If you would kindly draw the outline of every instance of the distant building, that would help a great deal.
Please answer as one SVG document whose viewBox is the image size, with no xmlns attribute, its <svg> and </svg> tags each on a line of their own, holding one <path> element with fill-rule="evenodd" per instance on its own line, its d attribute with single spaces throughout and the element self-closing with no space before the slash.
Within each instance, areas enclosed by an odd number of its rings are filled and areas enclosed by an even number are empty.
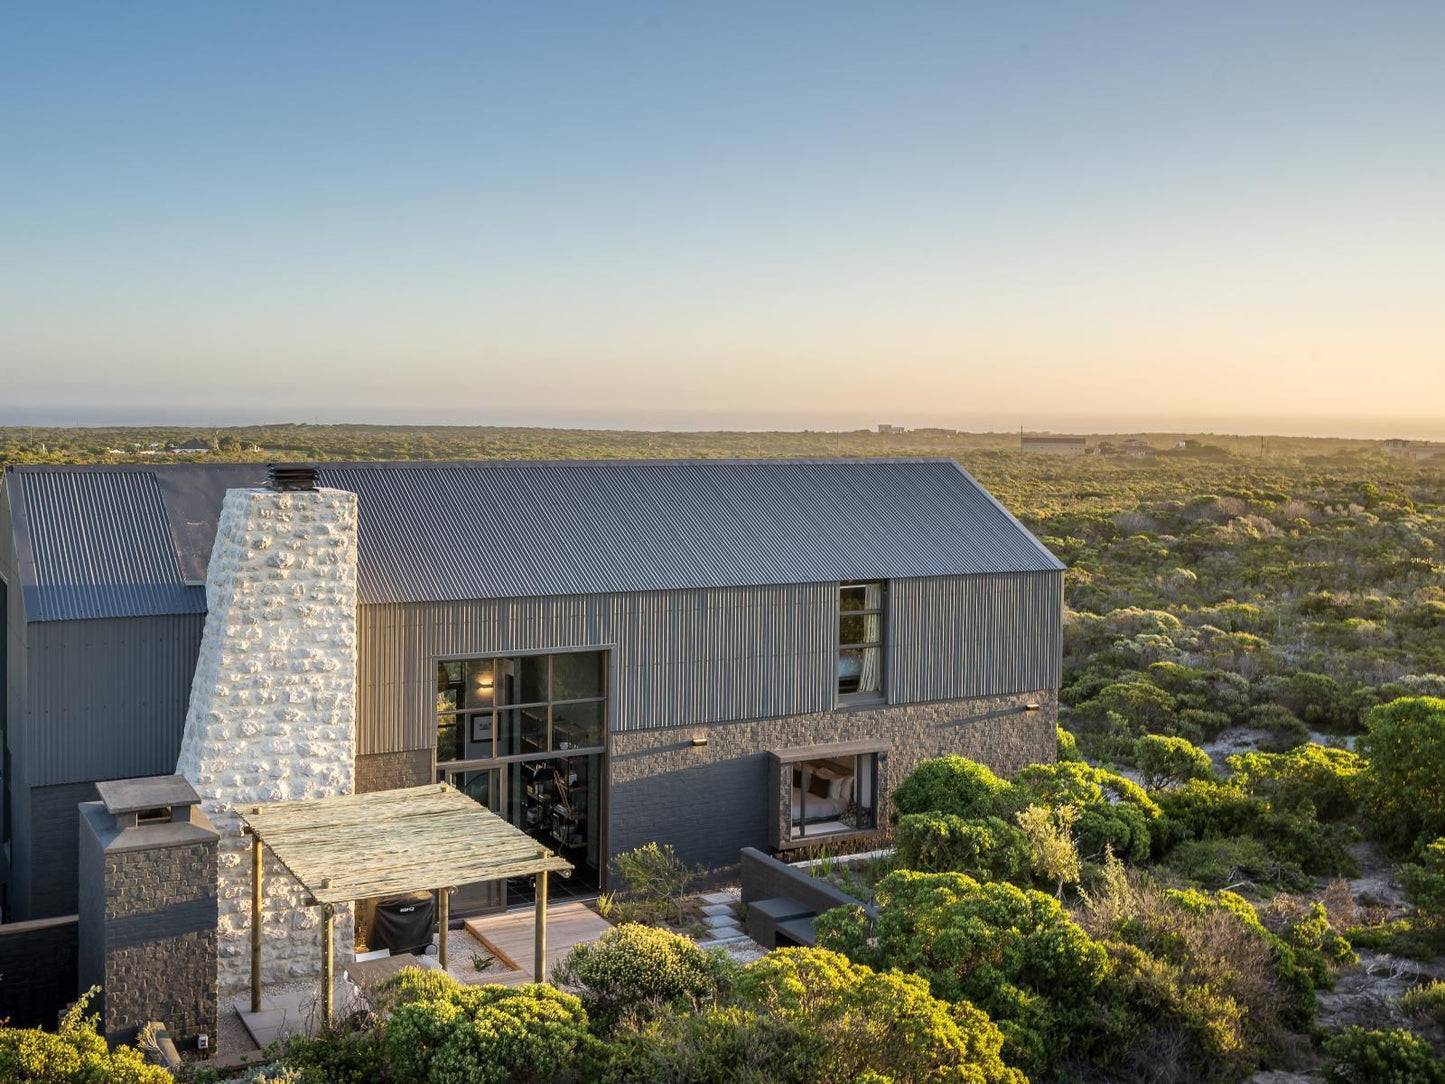
<svg viewBox="0 0 1445 1084">
<path fill-rule="evenodd" d="M 174 447 L 173 452 L 184 454 L 196 454 L 207 453 L 213 450 L 210 442 L 197 438 L 193 438 Z"/>
<path fill-rule="evenodd" d="M 1066 456 L 1081 456 L 1087 453 L 1087 442 L 1085 437 L 1079 436 L 1021 435 L 1021 451 L 1027 453 Z"/>
<path fill-rule="evenodd" d="M 895 434 L 903 434 L 909 432 L 905 427 L 879 423 L 877 427 L 878 433 L 886 435 Z"/>
<path fill-rule="evenodd" d="M 1413 441 L 1397 438 L 1382 441 L 1381 447 L 1389 456 L 1414 461 L 1424 461 L 1445 456 L 1445 444 L 1440 444 L 1421 441 Z"/>
<path fill-rule="evenodd" d="M 921 427 L 916 428 L 911 431 L 914 435 L 943 436 L 956 436 L 958 431 L 954 429 L 943 428 L 939 427 Z"/>
<path fill-rule="evenodd" d="M 1137 438 L 1132 438 L 1123 442 L 1119 447 L 1122 454 L 1133 457 L 1142 458 L 1158 455 L 1158 449 L 1148 442 Z"/>
</svg>

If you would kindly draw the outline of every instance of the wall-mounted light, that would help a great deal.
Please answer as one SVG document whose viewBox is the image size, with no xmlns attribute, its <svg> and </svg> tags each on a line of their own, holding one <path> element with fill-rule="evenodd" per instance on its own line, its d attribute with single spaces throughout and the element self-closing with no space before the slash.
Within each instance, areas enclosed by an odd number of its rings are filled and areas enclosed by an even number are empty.
<svg viewBox="0 0 1445 1084">
<path fill-rule="evenodd" d="M 1038 702 L 1029 702 L 1024 705 L 1024 711 L 1030 713 L 1039 711 L 1040 706 Z"/>
<path fill-rule="evenodd" d="M 702 747 L 708 744 L 708 736 L 695 736 L 691 738 L 691 745 L 695 747 Z"/>
</svg>

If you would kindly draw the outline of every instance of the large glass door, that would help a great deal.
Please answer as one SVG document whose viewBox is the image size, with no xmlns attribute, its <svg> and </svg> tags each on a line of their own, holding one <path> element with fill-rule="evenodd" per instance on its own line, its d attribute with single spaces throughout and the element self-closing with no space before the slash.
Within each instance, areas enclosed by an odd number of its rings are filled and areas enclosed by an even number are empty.
<svg viewBox="0 0 1445 1084">
<path fill-rule="evenodd" d="M 595 754 L 569 757 L 544 757 L 510 761 L 494 767 L 446 770 L 446 781 L 571 863 L 575 869 L 569 877 L 551 880 L 551 894 L 557 899 L 594 895 L 600 888 L 601 852 L 601 790 L 603 755 Z M 499 882 L 467 886 L 455 894 L 452 906 L 457 913 L 521 904 L 534 900 L 531 878 L 515 878 L 503 885 Z"/>
</svg>

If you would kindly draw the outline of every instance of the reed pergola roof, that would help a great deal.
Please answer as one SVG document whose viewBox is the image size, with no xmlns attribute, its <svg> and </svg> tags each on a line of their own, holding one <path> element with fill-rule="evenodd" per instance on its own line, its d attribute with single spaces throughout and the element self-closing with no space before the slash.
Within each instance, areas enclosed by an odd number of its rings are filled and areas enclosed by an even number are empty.
<svg viewBox="0 0 1445 1084">
<path fill-rule="evenodd" d="M 247 828 L 305 888 L 317 904 L 339 904 L 372 897 L 451 888 L 466 884 L 548 872 L 571 873 L 572 865 L 447 783 L 327 798 L 244 806 L 236 811 Z"/>
</svg>

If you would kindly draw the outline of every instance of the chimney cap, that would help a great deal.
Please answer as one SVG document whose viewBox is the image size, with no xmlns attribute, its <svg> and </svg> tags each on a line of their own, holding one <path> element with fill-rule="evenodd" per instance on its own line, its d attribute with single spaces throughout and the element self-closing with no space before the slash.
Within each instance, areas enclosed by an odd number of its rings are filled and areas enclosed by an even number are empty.
<svg viewBox="0 0 1445 1084">
<path fill-rule="evenodd" d="M 268 468 L 268 481 L 271 489 L 282 491 L 314 491 L 317 487 L 317 468 L 314 464 L 298 463 L 269 463 Z"/>
</svg>

